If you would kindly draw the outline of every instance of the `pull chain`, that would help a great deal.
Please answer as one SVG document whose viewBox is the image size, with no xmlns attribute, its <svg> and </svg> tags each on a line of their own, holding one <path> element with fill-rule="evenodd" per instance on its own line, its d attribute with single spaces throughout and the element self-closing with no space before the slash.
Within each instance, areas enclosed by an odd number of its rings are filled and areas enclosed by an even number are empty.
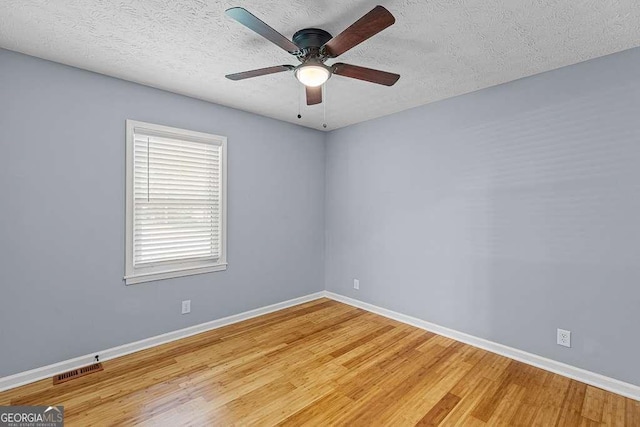
<svg viewBox="0 0 640 427">
<path fill-rule="evenodd" d="M 323 128 L 327 128 L 326 117 L 327 94 L 327 83 L 326 83 L 322 86 L 323 96 L 323 101 L 324 99 L 323 106 Z"/>
<path fill-rule="evenodd" d="M 300 90 L 297 97 L 298 99 L 298 111 L 297 118 L 300 119 L 301 119 L 301 102 L 302 90 Z"/>
</svg>

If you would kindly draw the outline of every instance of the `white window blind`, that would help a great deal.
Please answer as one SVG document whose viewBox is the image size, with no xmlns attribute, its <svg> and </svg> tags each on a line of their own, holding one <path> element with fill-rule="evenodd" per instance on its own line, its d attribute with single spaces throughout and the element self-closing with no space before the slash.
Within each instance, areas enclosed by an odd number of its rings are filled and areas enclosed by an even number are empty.
<svg viewBox="0 0 640 427">
<path fill-rule="evenodd" d="M 132 177 L 127 184 L 132 186 L 131 205 L 127 212 L 130 217 L 130 269 L 126 276 L 128 283 L 178 276 L 177 272 L 188 274 L 212 271 L 211 267 L 226 265 L 224 258 L 225 224 L 224 217 L 225 205 L 225 138 L 217 136 L 134 122 L 128 128 L 131 160 Z"/>
</svg>

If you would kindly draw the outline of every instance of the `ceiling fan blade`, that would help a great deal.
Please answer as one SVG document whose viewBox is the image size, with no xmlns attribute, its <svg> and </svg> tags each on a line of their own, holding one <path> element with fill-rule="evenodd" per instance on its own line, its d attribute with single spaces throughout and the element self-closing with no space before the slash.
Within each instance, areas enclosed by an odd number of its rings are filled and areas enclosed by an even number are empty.
<svg viewBox="0 0 640 427">
<path fill-rule="evenodd" d="M 379 84 L 387 86 L 392 86 L 397 82 L 400 77 L 400 75 L 383 71 L 347 64 L 341 63 L 335 63 L 332 68 L 334 74 Z"/>
<path fill-rule="evenodd" d="M 382 6 L 377 6 L 341 33 L 327 42 L 323 47 L 327 55 L 334 58 L 340 55 L 378 33 L 391 25 L 395 22 L 395 18 L 387 9 Z"/>
<path fill-rule="evenodd" d="M 276 73 L 280 72 L 287 71 L 294 69 L 296 67 L 289 65 L 280 65 L 276 66 L 247 71 L 243 72 L 226 75 L 225 77 L 231 80 L 235 81 L 255 77 Z"/>
<path fill-rule="evenodd" d="M 306 90 L 307 105 L 314 105 L 322 103 L 322 86 L 312 87 L 308 87 L 307 85 Z"/>
<path fill-rule="evenodd" d="M 225 14 L 248 28 L 252 30 L 283 49 L 292 54 L 300 49 L 291 41 L 282 35 L 245 9 L 240 7 L 235 7 L 226 10 Z"/>
</svg>

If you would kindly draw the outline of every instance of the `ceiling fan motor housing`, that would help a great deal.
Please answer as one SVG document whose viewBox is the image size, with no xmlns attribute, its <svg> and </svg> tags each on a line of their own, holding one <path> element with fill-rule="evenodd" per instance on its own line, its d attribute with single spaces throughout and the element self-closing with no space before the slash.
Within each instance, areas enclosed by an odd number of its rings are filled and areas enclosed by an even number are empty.
<svg viewBox="0 0 640 427">
<path fill-rule="evenodd" d="M 317 48 L 318 49 L 330 40 L 332 39 L 332 35 L 326 31 L 321 29 L 313 28 L 308 28 L 297 31 L 293 36 L 293 41 L 301 50 Z"/>
</svg>

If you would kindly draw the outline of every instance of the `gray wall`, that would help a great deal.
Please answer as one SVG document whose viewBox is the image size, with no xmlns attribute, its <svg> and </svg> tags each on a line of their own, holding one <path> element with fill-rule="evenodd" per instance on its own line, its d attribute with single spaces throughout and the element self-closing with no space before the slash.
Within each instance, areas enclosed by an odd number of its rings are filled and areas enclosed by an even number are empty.
<svg viewBox="0 0 640 427">
<path fill-rule="evenodd" d="M 324 208 L 324 136 L 320 132 L 14 53 L 0 49 L 0 377 L 322 290 L 323 280 Z M 127 118 L 228 136 L 228 253 L 229 269 L 222 272 L 128 286 L 124 286 L 124 232 L 125 122 Z M 192 314 L 180 315 L 182 299 L 192 299 Z"/>
<path fill-rule="evenodd" d="M 331 132 L 327 138 L 326 201 L 326 289 L 451 328 L 640 385 L 638 326 L 640 322 L 640 78 L 640 49 L 635 49 Z M 572 330 L 572 349 L 555 345 L 556 327 Z M 353 290 L 352 278 L 360 278 L 360 291 Z"/>
</svg>

